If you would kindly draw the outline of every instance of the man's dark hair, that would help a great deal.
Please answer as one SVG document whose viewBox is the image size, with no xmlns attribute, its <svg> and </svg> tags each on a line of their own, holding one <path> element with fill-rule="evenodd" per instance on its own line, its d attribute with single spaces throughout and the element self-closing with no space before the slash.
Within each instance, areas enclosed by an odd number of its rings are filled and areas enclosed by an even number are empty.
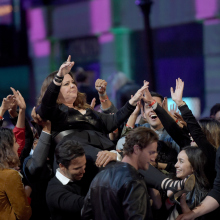
<svg viewBox="0 0 220 220">
<path fill-rule="evenodd" d="M 158 97 L 162 100 L 160 101 L 163 102 L 164 98 L 163 96 L 156 92 L 152 91 L 150 93 L 152 97 Z"/>
<path fill-rule="evenodd" d="M 85 152 L 81 145 L 80 146 L 79 142 L 72 140 L 68 140 L 59 144 L 58 145 L 55 150 L 55 153 L 57 164 L 61 163 L 64 167 L 68 169 L 69 165 L 70 165 L 71 161 L 72 160 L 78 157 L 85 155 Z"/>
<path fill-rule="evenodd" d="M 220 111 L 220 103 L 216 103 L 211 109 L 210 112 L 210 116 L 215 116 L 218 111 Z"/>
<path fill-rule="evenodd" d="M 125 140 L 123 151 L 123 154 L 126 155 L 131 155 L 134 151 L 134 146 L 137 145 L 139 146 L 141 150 L 145 148 L 150 144 L 159 140 L 158 135 L 151 129 L 144 127 L 139 127 L 132 130 L 126 135 Z"/>
</svg>

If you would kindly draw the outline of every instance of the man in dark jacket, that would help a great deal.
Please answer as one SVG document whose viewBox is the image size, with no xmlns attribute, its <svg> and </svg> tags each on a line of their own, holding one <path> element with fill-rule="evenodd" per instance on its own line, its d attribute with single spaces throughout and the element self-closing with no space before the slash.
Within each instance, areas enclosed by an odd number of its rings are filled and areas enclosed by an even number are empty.
<svg viewBox="0 0 220 220">
<path fill-rule="evenodd" d="M 152 219 L 151 209 L 147 192 L 147 189 L 142 176 L 138 173 L 137 169 L 148 169 L 149 163 L 155 161 L 157 154 L 157 145 L 158 137 L 155 132 L 148 128 L 141 127 L 133 130 L 126 136 L 126 140 L 123 151 L 124 155 L 122 162 L 111 163 L 95 177 L 90 186 L 89 191 L 85 199 L 84 206 L 82 210 L 82 219 L 108 220 L 137 219 L 148 219 L 148 220 Z"/>
<path fill-rule="evenodd" d="M 86 162 L 85 152 L 78 142 L 69 140 L 57 146 L 55 152 L 57 163 L 59 164 L 59 168 L 57 169 L 56 174 L 51 180 L 48 185 L 46 196 L 47 204 L 50 211 L 52 220 L 66 220 L 70 219 L 81 220 L 81 209 L 84 202 L 84 198 L 82 190 L 81 180 L 85 172 Z"/>
</svg>

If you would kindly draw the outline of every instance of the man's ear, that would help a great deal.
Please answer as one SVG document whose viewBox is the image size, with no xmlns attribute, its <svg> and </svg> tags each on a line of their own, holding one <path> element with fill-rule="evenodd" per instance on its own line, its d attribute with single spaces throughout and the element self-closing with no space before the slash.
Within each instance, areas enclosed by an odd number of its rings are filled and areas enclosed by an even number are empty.
<svg viewBox="0 0 220 220">
<path fill-rule="evenodd" d="M 60 170 L 64 170 L 65 168 L 63 164 L 59 163 L 59 166 Z"/>
<path fill-rule="evenodd" d="M 134 151 L 134 154 L 138 154 L 140 150 L 140 147 L 138 145 L 134 145 L 133 147 Z"/>
</svg>

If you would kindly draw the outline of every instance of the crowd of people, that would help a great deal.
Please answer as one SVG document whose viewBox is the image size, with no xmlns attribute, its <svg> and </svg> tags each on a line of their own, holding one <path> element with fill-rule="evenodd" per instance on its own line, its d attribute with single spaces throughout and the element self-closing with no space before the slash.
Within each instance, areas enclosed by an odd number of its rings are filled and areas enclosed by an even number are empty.
<svg viewBox="0 0 220 220">
<path fill-rule="evenodd" d="M 74 76 L 71 70 L 74 64 L 69 56 L 66 62 L 61 65 L 58 71 L 51 73 L 43 82 L 39 98 L 31 114 L 33 120 L 29 121 L 25 114 L 26 104 L 20 92 L 11 87 L 12 94 L 3 99 L 0 111 L 0 219 L 64 220 L 71 219 L 78 220 L 82 219 L 107 220 L 137 219 L 168 220 L 218 219 L 220 212 L 220 118 L 220 104 L 218 103 L 211 109 L 210 116 L 197 121 L 191 111 L 183 100 L 184 83 L 179 77 L 176 81 L 175 89 L 171 88 L 171 96 L 176 105 L 170 112 L 168 109 L 167 98 L 155 92 L 150 92 L 150 84 L 145 80 L 142 86 L 118 109 L 113 105 L 106 92 L 107 82 L 102 79 L 97 79 L 95 85 L 98 96 L 88 101 L 85 93 L 79 92 Z M 4 115 L 8 111 L 12 122 L 15 126 L 13 130 L 3 127 Z M 86 78 L 85 73 L 77 77 L 83 82 Z M 99 98 L 100 107 L 95 106 Z"/>
</svg>

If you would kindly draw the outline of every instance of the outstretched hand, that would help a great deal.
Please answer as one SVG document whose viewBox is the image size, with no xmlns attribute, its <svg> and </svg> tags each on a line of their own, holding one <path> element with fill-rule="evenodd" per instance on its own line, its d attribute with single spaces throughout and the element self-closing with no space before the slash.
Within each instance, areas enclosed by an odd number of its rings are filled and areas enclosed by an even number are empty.
<svg viewBox="0 0 220 220">
<path fill-rule="evenodd" d="M 47 132 L 48 133 L 52 132 L 51 131 L 51 123 L 48 119 L 47 121 L 42 120 L 42 119 L 39 114 L 36 113 L 36 109 L 35 107 L 32 109 L 31 116 L 36 124 L 40 125 L 41 127 L 42 125 L 43 130 Z"/>
<path fill-rule="evenodd" d="M 171 104 L 170 107 L 170 113 L 173 115 L 175 115 L 175 113 L 179 113 L 178 106 L 175 104 Z"/>
<path fill-rule="evenodd" d="M 149 104 L 153 102 L 154 100 L 151 95 L 148 88 L 146 90 L 145 88 L 143 100 L 146 104 Z M 149 82 L 144 81 L 144 83 L 148 83 L 149 86 Z"/>
<path fill-rule="evenodd" d="M 106 92 L 107 82 L 105 80 L 101 79 L 97 79 L 95 83 L 95 87 L 99 94 L 104 94 Z"/>
<path fill-rule="evenodd" d="M 93 110 L 96 104 L 96 98 L 93 98 L 90 105 Z"/>
<path fill-rule="evenodd" d="M 17 90 L 17 92 L 14 88 L 10 87 L 14 95 L 14 99 L 16 103 L 19 107 L 20 109 L 24 109 L 25 111 L 26 107 L 26 104 L 24 99 L 20 92 Z"/>
<path fill-rule="evenodd" d="M 1 108 L 5 110 L 5 111 L 10 109 L 11 108 L 12 108 L 15 103 L 14 96 L 12 95 L 8 95 L 5 99 L 4 97 L 2 103 Z"/>
<path fill-rule="evenodd" d="M 74 64 L 73 60 L 71 63 L 71 57 L 69 54 L 67 61 L 61 65 L 57 74 L 57 75 L 62 77 L 70 72 L 71 68 L 72 68 Z"/>
<path fill-rule="evenodd" d="M 149 82 L 145 81 L 144 80 L 144 84 L 135 94 L 129 101 L 130 104 L 134 106 L 138 103 L 137 102 L 144 98 L 144 94 L 146 89 L 148 89 Z"/>
<path fill-rule="evenodd" d="M 183 103 L 182 96 L 183 95 L 184 83 L 179 77 L 177 80 L 176 78 L 176 87 L 174 92 L 173 87 L 170 88 L 171 96 L 174 102 L 179 106 Z"/>
</svg>

